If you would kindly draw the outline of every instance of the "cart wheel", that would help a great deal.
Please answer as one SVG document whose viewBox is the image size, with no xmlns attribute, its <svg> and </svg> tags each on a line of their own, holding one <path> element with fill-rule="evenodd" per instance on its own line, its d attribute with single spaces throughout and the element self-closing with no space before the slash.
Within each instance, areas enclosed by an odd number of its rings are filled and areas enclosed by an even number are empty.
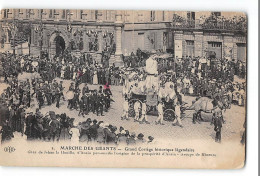
<svg viewBox="0 0 260 176">
<path fill-rule="evenodd" d="M 164 112 L 164 120 L 167 121 L 173 122 L 175 119 L 175 114 L 174 110 L 170 109 L 166 109 Z"/>
</svg>

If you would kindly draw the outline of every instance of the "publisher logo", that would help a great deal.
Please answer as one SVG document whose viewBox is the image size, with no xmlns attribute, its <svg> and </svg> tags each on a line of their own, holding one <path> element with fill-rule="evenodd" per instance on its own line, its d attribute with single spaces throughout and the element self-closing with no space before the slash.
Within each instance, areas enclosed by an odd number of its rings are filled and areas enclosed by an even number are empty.
<svg viewBox="0 0 260 176">
<path fill-rule="evenodd" d="M 6 152 L 12 153 L 13 152 L 16 150 L 14 147 L 8 146 L 9 147 L 5 147 L 4 150 Z"/>
</svg>

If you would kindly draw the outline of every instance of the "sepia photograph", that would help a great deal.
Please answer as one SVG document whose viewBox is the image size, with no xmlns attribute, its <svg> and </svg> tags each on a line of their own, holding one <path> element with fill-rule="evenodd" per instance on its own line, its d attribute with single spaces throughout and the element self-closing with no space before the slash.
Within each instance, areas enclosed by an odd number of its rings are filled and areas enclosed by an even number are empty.
<svg viewBox="0 0 260 176">
<path fill-rule="evenodd" d="M 238 169 L 244 167 L 245 161 L 246 131 L 247 85 L 248 18 L 246 12 L 210 11 L 130 10 L 74 9 L 7 9 L 1 9 L 0 28 L 0 137 L 0 164 L 6 166 L 42 166 L 87 167 L 165 168 L 224 169 Z"/>
</svg>

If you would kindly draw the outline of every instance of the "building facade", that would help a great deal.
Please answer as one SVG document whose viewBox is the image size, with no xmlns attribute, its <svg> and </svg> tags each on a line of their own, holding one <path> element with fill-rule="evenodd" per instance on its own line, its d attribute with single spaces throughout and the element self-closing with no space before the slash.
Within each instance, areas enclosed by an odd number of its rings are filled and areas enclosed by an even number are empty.
<svg viewBox="0 0 260 176">
<path fill-rule="evenodd" d="M 15 27 L 10 27 L 10 23 L 20 22 L 28 25 L 31 30 L 27 41 L 30 55 L 39 55 L 41 51 L 45 51 L 52 57 L 63 52 L 68 48 L 74 53 L 92 53 L 98 55 L 109 48 L 115 52 L 111 59 L 113 62 L 120 60 L 120 54 L 129 55 L 134 52 L 139 48 L 148 52 L 156 50 L 173 53 L 177 57 L 184 57 L 188 56 L 195 57 L 206 57 L 213 53 L 216 58 L 225 58 L 246 61 L 247 26 L 246 15 L 242 13 L 214 12 L 185 12 L 163 11 L 149 11 L 127 10 L 118 11 L 112 10 L 74 10 L 52 9 L 5 9 L 1 11 L 1 50 L 7 50 L 13 47 L 15 42 Z"/>
</svg>

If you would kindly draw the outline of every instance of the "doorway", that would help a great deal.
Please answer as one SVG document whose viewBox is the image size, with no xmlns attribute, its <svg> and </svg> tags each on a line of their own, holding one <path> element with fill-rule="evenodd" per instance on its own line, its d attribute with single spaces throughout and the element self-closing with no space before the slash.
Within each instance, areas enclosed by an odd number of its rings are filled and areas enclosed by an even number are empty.
<svg viewBox="0 0 260 176">
<path fill-rule="evenodd" d="M 65 49 L 65 42 L 63 38 L 64 37 L 58 36 L 54 39 L 55 45 L 56 55 L 58 56 L 63 54 Z"/>
</svg>

